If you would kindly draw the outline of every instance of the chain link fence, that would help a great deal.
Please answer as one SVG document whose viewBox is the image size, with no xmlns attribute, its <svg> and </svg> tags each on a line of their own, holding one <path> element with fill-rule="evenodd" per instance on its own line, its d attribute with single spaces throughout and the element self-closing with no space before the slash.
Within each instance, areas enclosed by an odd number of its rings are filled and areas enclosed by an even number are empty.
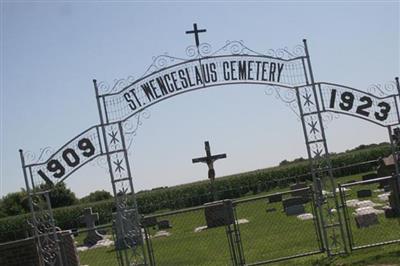
<svg viewBox="0 0 400 266">
<path fill-rule="evenodd" d="M 354 181 L 338 185 L 345 216 L 347 233 L 349 238 L 348 243 L 352 250 L 400 242 L 400 217 L 396 216 L 392 208 L 394 199 L 391 186 L 395 185 L 394 177 L 384 177 L 361 181 Z"/>
</svg>

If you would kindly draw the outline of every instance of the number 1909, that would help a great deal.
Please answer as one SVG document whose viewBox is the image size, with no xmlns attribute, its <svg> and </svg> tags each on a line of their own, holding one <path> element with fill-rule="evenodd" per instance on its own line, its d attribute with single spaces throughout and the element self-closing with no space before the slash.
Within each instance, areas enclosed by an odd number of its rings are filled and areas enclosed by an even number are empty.
<svg viewBox="0 0 400 266">
<path fill-rule="evenodd" d="M 53 159 L 48 162 L 46 167 L 48 171 L 53 173 L 53 178 L 62 178 L 65 174 L 66 170 L 62 163 L 59 160 Z M 80 162 L 80 158 L 74 149 L 68 148 L 62 152 L 62 158 L 66 165 L 70 167 L 76 167 Z M 81 154 L 85 157 L 91 157 L 95 152 L 95 148 L 92 142 L 88 138 L 84 138 L 80 140 L 77 145 L 78 149 L 83 152 Z M 41 170 L 36 172 L 45 180 L 50 181 L 47 175 Z"/>
</svg>

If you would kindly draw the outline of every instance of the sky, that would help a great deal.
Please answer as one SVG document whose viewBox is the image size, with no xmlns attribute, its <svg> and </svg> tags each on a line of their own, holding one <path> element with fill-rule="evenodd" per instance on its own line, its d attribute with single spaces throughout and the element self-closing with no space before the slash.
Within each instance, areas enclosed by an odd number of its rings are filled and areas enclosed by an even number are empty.
<svg viewBox="0 0 400 266">
<path fill-rule="evenodd" d="M 193 37 L 185 34 L 195 23 L 208 31 L 200 35 L 200 41 L 209 43 L 215 51 L 220 48 L 229 40 L 243 40 L 246 45 L 256 51 L 265 52 L 270 48 L 296 47 L 305 37 L 308 41 L 315 80 L 337 83 L 365 90 L 372 84 L 386 84 L 399 75 L 400 19 L 399 1 L 362 2 L 358 1 L 288 1 L 247 1 L 239 2 L 217 1 L 130 1 L 1 1 L 1 134 L 0 197 L 24 187 L 23 178 L 18 149 L 39 153 L 41 148 L 49 146 L 56 150 L 73 137 L 99 122 L 92 79 L 113 84 L 116 79 L 141 76 L 151 63 L 154 56 L 166 53 L 172 56 L 185 57 L 185 48 L 194 44 Z M 217 177 L 276 165 L 283 160 L 307 156 L 301 124 L 294 112 L 278 99 L 265 94 L 265 86 L 247 85 L 214 87 L 174 97 L 148 108 L 151 117 L 143 120 L 129 152 L 135 191 L 207 179 L 207 167 L 202 164 L 192 164 L 191 159 L 204 155 L 204 141 L 209 140 L 213 153 L 227 153 L 227 159 L 216 161 L 215 166 Z M 327 124 L 327 141 L 330 152 L 339 152 L 364 144 L 388 141 L 386 129 L 356 118 L 342 115 Z M 111 190 L 110 178 L 103 168 L 88 164 L 65 180 L 79 198 L 99 189 Z"/>
</svg>

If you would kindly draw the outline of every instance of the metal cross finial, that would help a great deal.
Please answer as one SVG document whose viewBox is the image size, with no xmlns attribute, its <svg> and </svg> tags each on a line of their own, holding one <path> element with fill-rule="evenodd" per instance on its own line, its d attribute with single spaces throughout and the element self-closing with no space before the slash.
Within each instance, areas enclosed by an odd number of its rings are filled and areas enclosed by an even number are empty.
<svg viewBox="0 0 400 266">
<path fill-rule="evenodd" d="M 206 29 L 200 29 L 200 31 L 197 27 L 197 25 L 195 22 L 193 25 L 193 30 L 191 31 L 187 31 L 184 33 L 189 34 L 194 34 L 195 36 L 195 42 L 197 47 L 199 47 L 200 41 L 199 43 L 199 38 L 198 34 L 201 33 L 206 32 Z"/>
</svg>

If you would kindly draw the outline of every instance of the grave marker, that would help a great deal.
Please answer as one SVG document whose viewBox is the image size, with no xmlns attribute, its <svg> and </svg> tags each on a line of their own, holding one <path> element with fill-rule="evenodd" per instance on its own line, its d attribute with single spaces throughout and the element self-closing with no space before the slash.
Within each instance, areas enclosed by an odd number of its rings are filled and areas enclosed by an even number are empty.
<svg viewBox="0 0 400 266">
<path fill-rule="evenodd" d="M 234 217 L 232 201 L 230 200 L 225 200 L 221 201 L 204 204 L 205 208 L 204 210 L 207 227 L 210 228 L 228 225 L 233 224 L 235 221 Z"/>
<path fill-rule="evenodd" d="M 158 223 L 158 228 L 159 230 L 163 230 L 172 228 L 172 226 L 170 224 L 169 220 L 160 220 Z"/>
<path fill-rule="evenodd" d="M 358 228 L 363 228 L 371 226 L 379 223 L 377 214 L 372 212 L 369 213 L 361 214 L 356 215 L 355 220 L 356 220 L 356 224 Z"/>
<path fill-rule="evenodd" d="M 369 189 L 365 189 L 357 191 L 357 196 L 358 198 L 371 197 L 372 195 L 372 191 Z"/>
<path fill-rule="evenodd" d="M 270 203 L 281 202 L 282 200 L 282 194 L 275 194 L 277 195 L 272 195 L 268 197 L 268 202 Z"/>
<path fill-rule="evenodd" d="M 89 246 L 95 245 L 98 241 L 103 239 L 103 235 L 97 232 L 95 225 L 95 222 L 98 221 L 99 217 L 98 213 L 92 213 L 92 208 L 90 207 L 84 209 L 84 215 L 80 217 L 81 223 L 85 223 L 88 230 L 86 238 L 84 240 L 84 245 Z"/>
</svg>

